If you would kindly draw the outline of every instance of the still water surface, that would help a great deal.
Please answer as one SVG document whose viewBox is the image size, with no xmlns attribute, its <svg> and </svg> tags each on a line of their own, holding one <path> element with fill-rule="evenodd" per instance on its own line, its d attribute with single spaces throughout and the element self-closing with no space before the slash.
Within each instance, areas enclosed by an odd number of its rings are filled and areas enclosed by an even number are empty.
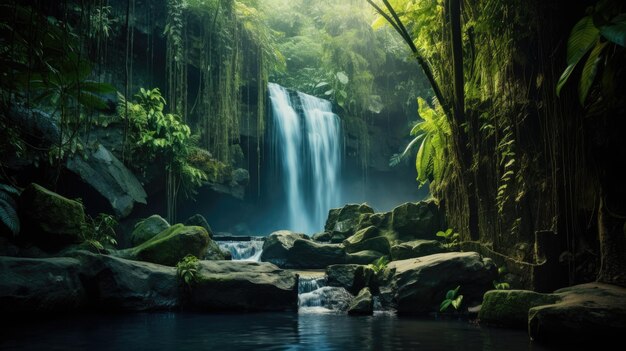
<svg viewBox="0 0 626 351">
<path fill-rule="evenodd" d="M 302 311 L 298 313 L 216 314 L 166 313 L 151 313 L 95 316 L 89 315 L 66 317 L 48 321 L 32 319 L 25 323 L 15 323 L 11 326 L 3 327 L 0 333 L 0 350 L 221 350 L 225 351 L 244 350 L 542 350 L 539 346 L 530 342 L 526 332 L 480 327 L 460 321 L 446 321 L 427 319 L 399 318 L 385 313 L 367 317 L 349 317 L 344 314 L 328 313 L 316 313 Z"/>
</svg>

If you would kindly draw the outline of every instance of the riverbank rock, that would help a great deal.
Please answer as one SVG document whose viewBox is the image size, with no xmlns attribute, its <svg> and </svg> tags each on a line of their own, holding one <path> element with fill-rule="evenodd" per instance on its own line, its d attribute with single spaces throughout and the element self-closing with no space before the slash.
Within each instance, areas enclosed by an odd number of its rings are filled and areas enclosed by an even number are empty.
<svg viewBox="0 0 626 351">
<path fill-rule="evenodd" d="M 193 285 L 190 294 L 190 303 L 193 308 L 205 311 L 272 311 L 293 310 L 297 309 L 298 293 L 298 279 L 296 274 L 279 268 L 272 264 L 268 263 L 237 261 L 201 261 L 198 268 L 199 281 Z"/>
<path fill-rule="evenodd" d="M 386 255 L 380 252 L 371 250 L 364 250 L 359 252 L 351 253 L 346 255 L 346 263 L 351 264 L 366 265 L 372 263 L 381 257 Z"/>
<path fill-rule="evenodd" d="M 213 238 L 214 236 L 212 229 L 205 218 L 205 217 L 199 214 L 195 214 L 187 219 L 184 224 L 187 226 L 199 226 L 204 228 L 208 233 L 210 238 Z"/>
<path fill-rule="evenodd" d="M 82 251 L 75 256 L 80 260 L 82 267 L 82 273 L 81 277 L 86 290 L 89 307 L 96 310 L 113 311 L 138 311 L 169 310 L 177 308 L 180 303 L 180 290 L 175 268 L 147 262 L 133 261 L 111 256 L 95 254 Z"/>
<path fill-rule="evenodd" d="M 362 218 L 361 216 L 365 214 L 373 214 L 374 210 L 370 206 L 365 203 L 361 204 L 348 204 L 343 207 L 329 210 L 329 214 L 324 228 L 326 232 L 330 232 L 330 236 L 344 237 L 342 240 L 351 236 L 356 230 Z"/>
<path fill-rule="evenodd" d="M 284 266 L 287 261 L 287 253 L 292 248 L 294 243 L 296 240 L 306 238 L 306 235 L 285 230 L 282 230 L 271 233 L 266 239 L 263 246 L 263 251 L 261 257 L 261 261 L 265 262 L 269 262 L 279 266 Z"/>
<path fill-rule="evenodd" d="M 373 297 L 371 293 L 369 288 L 366 287 L 361 290 L 351 303 L 347 311 L 349 315 L 373 315 Z"/>
<path fill-rule="evenodd" d="M 384 237 L 380 236 L 380 230 L 374 226 L 370 226 L 360 230 L 343 242 L 347 253 L 354 253 L 359 251 L 370 250 L 388 254 L 390 249 L 389 241 Z"/>
<path fill-rule="evenodd" d="M 99 144 L 86 160 L 82 155 L 76 155 L 69 158 L 66 165 L 67 169 L 79 176 L 81 180 L 92 188 L 107 201 L 116 215 L 123 218 L 129 215 L 137 203 L 146 204 L 147 195 L 142 185 L 132 172 L 108 150 L 103 146 Z"/>
<path fill-rule="evenodd" d="M 421 257 L 433 254 L 442 253 L 447 251 L 441 242 L 436 240 L 415 240 L 392 246 L 390 250 L 392 260 L 400 260 Z"/>
<path fill-rule="evenodd" d="M 118 251 L 117 255 L 123 258 L 134 260 L 150 262 L 169 266 L 173 266 L 187 255 L 193 255 L 202 259 L 206 254 L 211 239 L 204 228 L 196 226 L 185 226 L 181 224 L 177 224 L 168 228 L 147 241 L 135 247 Z"/>
<path fill-rule="evenodd" d="M 445 229 L 442 225 L 443 219 L 438 207 L 434 201 L 422 201 L 415 203 L 405 203 L 394 208 L 391 215 L 391 227 L 397 234 L 399 239 L 403 240 L 420 239 L 429 239 L 434 238 L 437 232 Z"/>
<path fill-rule="evenodd" d="M 600 283 L 589 283 L 558 290 L 554 293 L 562 298 L 554 304 L 544 305 L 530 308 L 528 315 L 528 328 L 530 336 L 533 340 L 560 345 L 564 343 L 575 345 L 609 345 L 613 342 L 621 342 L 626 331 L 626 288 Z"/>
<path fill-rule="evenodd" d="M 75 310 L 85 305 L 85 290 L 82 285 L 80 277 L 81 263 L 75 258 L 51 258 L 41 259 L 6 257 L 0 257 L 0 310 L 5 314 L 42 313 L 57 313 Z"/>
<path fill-rule="evenodd" d="M 293 244 L 287 255 L 287 261 L 284 266 L 287 268 L 295 268 L 316 269 L 325 268 L 329 265 L 341 263 L 345 263 L 345 252 L 343 246 L 339 244 L 327 244 L 317 243 L 307 239 L 297 239 Z"/>
<path fill-rule="evenodd" d="M 135 224 L 135 227 L 131 234 L 130 238 L 130 242 L 132 246 L 137 246 L 147 241 L 165 230 L 170 227 L 169 223 L 159 215 L 155 214 Z"/>
<path fill-rule="evenodd" d="M 22 225 L 21 237 L 25 240 L 31 241 L 36 245 L 44 249 L 57 250 L 69 245 L 83 242 L 82 231 L 85 224 L 85 218 L 83 206 L 78 202 L 68 199 L 37 184 L 31 183 L 22 193 L 20 197 L 20 218 Z"/>
<path fill-rule="evenodd" d="M 343 287 L 351 293 L 356 294 L 365 287 L 371 286 L 375 277 L 374 271 L 366 266 L 355 264 L 338 264 L 334 265 L 327 266 L 325 273 L 326 275 L 326 283 L 328 286 Z"/>
<path fill-rule="evenodd" d="M 497 276 L 497 270 L 495 265 L 490 259 L 481 257 L 477 252 L 452 252 L 437 254 L 411 259 L 390 262 L 384 270 L 380 278 L 382 290 L 390 291 L 399 314 L 424 314 L 437 311 L 448 290 L 460 285 L 460 294 L 464 295 L 463 304 L 467 306 L 478 304 L 482 301 L 483 294 L 492 287 L 492 282 Z"/>
<path fill-rule="evenodd" d="M 527 329 L 528 325 L 528 313 L 531 308 L 555 303 L 561 300 L 560 296 L 556 294 L 545 294 L 524 290 L 492 290 L 485 293 L 481 309 L 479 313 L 478 317 L 482 323 L 513 328 Z"/>
</svg>

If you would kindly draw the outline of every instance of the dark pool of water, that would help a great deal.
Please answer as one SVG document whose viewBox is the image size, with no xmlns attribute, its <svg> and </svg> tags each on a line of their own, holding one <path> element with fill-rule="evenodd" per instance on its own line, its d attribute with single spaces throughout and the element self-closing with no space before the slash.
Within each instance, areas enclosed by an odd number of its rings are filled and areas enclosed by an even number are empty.
<svg viewBox="0 0 626 351">
<path fill-rule="evenodd" d="M 0 337 L 0 349 L 5 350 L 214 350 L 232 351 L 241 350 L 542 350 L 539 346 L 530 342 L 525 332 L 479 327 L 460 321 L 448 321 L 400 318 L 389 315 L 380 315 L 369 317 L 349 317 L 345 315 L 310 313 L 216 314 L 164 313 L 146 313 L 122 315 L 75 316 L 45 321 L 34 318 L 26 322 L 15 323 L 1 328 Z"/>
</svg>

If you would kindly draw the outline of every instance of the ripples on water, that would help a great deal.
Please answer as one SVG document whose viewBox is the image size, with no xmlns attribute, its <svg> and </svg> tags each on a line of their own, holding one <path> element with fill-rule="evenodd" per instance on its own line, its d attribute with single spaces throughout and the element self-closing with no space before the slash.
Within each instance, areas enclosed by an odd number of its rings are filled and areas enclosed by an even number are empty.
<svg viewBox="0 0 626 351">
<path fill-rule="evenodd" d="M 313 308 L 306 313 L 211 314 L 155 313 L 66 317 L 52 321 L 31 320 L 26 323 L 3 327 L 0 336 L 0 350 L 26 349 L 32 350 L 227 350 L 441 350 L 540 350 L 537 346 L 530 343 L 526 332 L 484 328 L 457 321 L 441 321 L 400 318 L 386 314 L 380 314 L 368 317 L 349 317 L 338 312 L 316 313 Z"/>
</svg>

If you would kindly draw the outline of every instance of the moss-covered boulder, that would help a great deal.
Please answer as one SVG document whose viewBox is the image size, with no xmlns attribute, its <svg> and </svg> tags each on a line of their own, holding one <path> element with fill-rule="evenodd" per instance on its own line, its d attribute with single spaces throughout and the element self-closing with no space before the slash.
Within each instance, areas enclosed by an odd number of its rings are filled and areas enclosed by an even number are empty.
<svg viewBox="0 0 626 351">
<path fill-rule="evenodd" d="M 282 267 L 287 263 L 287 255 L 290 249 L 292 248 L 295 241 L 301 239 L 305 239 L 306 235 L 285 230 L 282 230 L 271 233 L 266 239 L 263 246 L 263 251 L 260 259 L 264 262 L 270 262 Z"/>
<path fill-rule="evenodd" d="M 390 251 L 392 260 L 401 260 L 425 256 L 438 253 L 446 252 L 447 250 L 440 241 L 434 240 L 416 240 L 402 243 L 392 246 Z"/>
<path fill-rule="evenodd" d="M 481 257 L 477 252 L 450 252 L 410 259 L 390 262 L 377 278 L 379 282 L 381 291 L 386 290 L 391 292 L 393 301 L 399 314 L 425 314 L 437 311 L 448 290 L 460 286 L 460 292 L 464 297 L 463 302 L 464 306 L 472 306 L 480 303 L 485 292 L 492 288 L 493 281 L 497 276 L 497 269 L 491 259 Z"/>
<path fill-rule="evenodd" d="M 204 228 L 208 233 L 211 239 L 215 236 L 210 226 L 204 216 L 203 216 L 199 214 L 195 214 L 187 219 L 184 223 L 187 226 L 199 226 Z"/>
<path fill-rule="evenodd" d="M 293 247 L 289 250 L 285 267 L 292 268 L 317 269 L 325 268 L 329 265 L 343 263 L 345 262 L 345 252 L 343 246 L 339 244 L 327 244 L 317 243 L 307 239 L 300 239 L 293 242 Z"/>
<path fill-rule="evenodd" d="M 373 214 L 374 210 L 367 204 L 363 203 L 364 204 L 348 204 L 341 208 L 331 209 L 325 224 L 325 231 L 331 232 L 334 235 L 340 235 L 346 238 L 352 235 L 356 231 L 359 224 L 362 219 L 362 216 L 366 214 Z"/>
<path fill-rule="evenodd" d="M 351 264 L 355 264 L 364 265 L 372 263 L 381 257 L 387 255 L 380 252 L 371 250 L 365 250 L 361 251 L 355 252 L 346 255 L 346 263 Z"/>
<path fill-rule="evenodd" d="M 205 257 L 210 240 L 208 233 L 204 228 L 196 226 L 185 226 L 182 224 L 177 224 L 172 226 L 145 242 L 135 247 L 129 249 L 118 251 L 118 255 L 124 258 L 155 263 L 164 265 L 173 266 L 187 255 L 193 255 L 197 257 Z"/>
<path fill-rule="evenodd" d="M 436 233 L 441 230 L 444 230 L 442 217 L 437 204 L 433 201 L 422 201 L 415 203 L 405 203 L 396 207 L 392 210 L 391 227 L 397 234 L 399 239 L 405 240 L 418 239 L 429 239 L 434 238 Z"/>
<path fill-rule="evenodd" d="M 136 224 L 134 229 L 131 234 L 130 238 L 130 242 L 132 246 L 137 246 L 147 241 L 165 230 L 170 227 L 169 223 L 159 215 L 155 214 L 141 221 Z"/>
<path fill-rule="evenodd" d="M 358 294 L 353 300 L 350 304 L 347 311 L 349 315 L 373 315 L 373 306 L 374 308 L 373 297 L 369 288 L 365 287 Z"/>
<path fill-rule="evenodd" d="M 376 251 L 384 254 L 388 254 L 390 250 L 390 245 L 388 240 L 385 236 L 380 236 L 380 231 L 377 227 L 371 226 L 359 231 L 343 242 L 347 253 L 353 253 L 366 250 Z"/>
<path fill-rule="evenodd" d="M 373 270 L 367 266 L 356 264 L 337 264 L 335 265 L 331 265 L 327 267 L 325 272 L 326 276 L 326 284 L 329 286 L 344 288 L 352 294 L 356 295 L 362 288 L 371 286 L 373 282 L 375 274 Z"/>
<path fill-rule="evenodd" d="M 479 316 L 480 321 L 489 324 L 515 328 L 526 329 L 528 324 L 528 312 L 533 307 L 552 304 L 560 300 L 562 298 L 555 294 L 543 294 L 525 290 L 492 290 L 485 293 Z"/>
<path fill-rule="evenodd" d="M 271 311 L 296 310 L 298 298 L 298 279 L 295 273 L 280 269 L 274 265 L 269 263 L 248 262 L 242 261 L 201 261 L 198 268 L 198 281 L 194 284 L 190 294 L 190 303 L 192 308 L 204 311 Z"/>
<path fill-rule="evenodd" d="M 83 206 L 79 202 L 68 199 L 37 184 L 31 183 L 22 193 L 20 197 L 20 219 L 23 227 L 21 233 L 22 239 L 30 241 L 41 248 L 54 250 L 62 248 L 71 244 L 79 243 L 83 241 L 82 231 L 85 225 L 85 216 Z"/>
</svg>

